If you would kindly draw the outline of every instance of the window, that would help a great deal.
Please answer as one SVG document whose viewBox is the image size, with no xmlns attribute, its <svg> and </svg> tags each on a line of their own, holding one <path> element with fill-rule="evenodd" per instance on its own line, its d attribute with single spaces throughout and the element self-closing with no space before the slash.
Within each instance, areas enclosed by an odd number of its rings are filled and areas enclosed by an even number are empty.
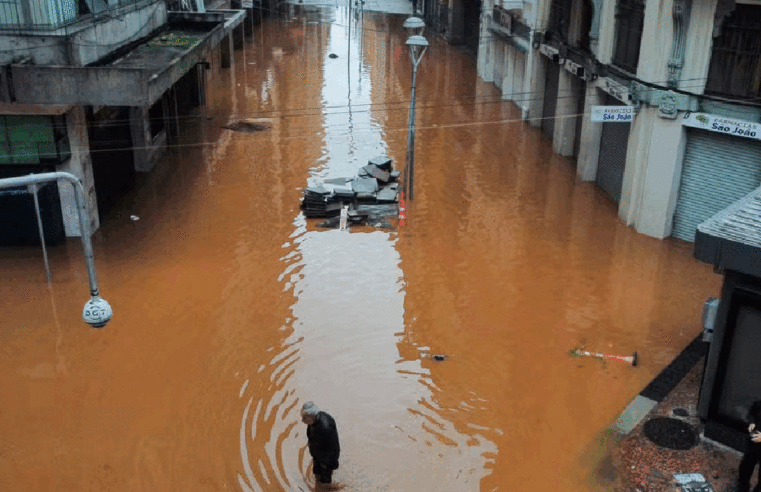
<svg viewBox="0 0 761 492">
<path fill-rule="evenodd" d="M 569 31 L 569 22 L 571 14 L 571 9 L 572 5 L 571 0 L 552 0 L 548 28 L 548 33 L 552 40 L 567 42 Z"/>
<path fill-rule="evenodd" d="M 644 23 L 645 5 L 643 0 L 618 0 L 616 11 L 616 38 L 613 57 L 613 64 L 633 74 L 636 74 L 640 51 L 640 47 Z"/>
<path fill-rule="evenodd" d="M 720 35 L 714 39 L 713 49 L 706 88 L 706 92 L 742 98 L 761 98 L 761 6 L 737 4 L 734 12 L 723 23 Z"/>
<path fill-rule="evenodd" d="M 70 158 L 70 149 L 64 116 L 52 116 L 5 115 L 0 117 L 0 164 L 36 164 L 59 165 Z"/>
</svg>

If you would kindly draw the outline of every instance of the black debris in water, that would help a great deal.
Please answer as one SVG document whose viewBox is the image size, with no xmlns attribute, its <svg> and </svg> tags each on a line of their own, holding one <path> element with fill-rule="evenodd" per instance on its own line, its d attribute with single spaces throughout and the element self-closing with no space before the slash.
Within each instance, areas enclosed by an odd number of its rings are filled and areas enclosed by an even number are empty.
<svg viewBox="0 0 761 492">
<path fill-rule="evenodd" d="M 433 355 L 432 358 L 437 361 L 442 361 L 446 360 L 447 356 L 446 355 L 436 354 L 437 355 Z"/>
<path fill-rule="evenodd" d="M 666 417 L 656 417 L 646 421 L 643 427 L 643 432 L 646 437 L 658 446 L 675 450 L 686 450 L 690 449 L 696 445 L 698 441 L 697 433 L 693 427 L 687 423 L 677 419 Z"/>
<path fill-rule="evenodd" d="M 235 120 L 229 122 L 221 128 L 223 128 L 235 131 L 253 133 L 268 130 L 270 129 L 270 125 L 266 122 L 261 120 L 245 119 Z"/>
<path fill-rule="evenodd" d="M 329 58 L 334 59 L 338 58 L 338 55 L 333 53 L 331 53 L 330 55 L 329 53 Z"/>
</svg>

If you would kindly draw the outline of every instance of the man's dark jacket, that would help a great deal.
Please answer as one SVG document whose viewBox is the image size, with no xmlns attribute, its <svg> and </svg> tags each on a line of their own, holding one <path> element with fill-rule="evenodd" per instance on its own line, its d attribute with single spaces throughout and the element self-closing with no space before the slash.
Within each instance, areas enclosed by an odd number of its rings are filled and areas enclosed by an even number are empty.
<svg viewBox="0 0 761 492">
<path fill-rule="evenodd" d="M 320 411 L 316 416 L 313 424 L 307 426 L 308 447 L 311 455 L 315 462 L 319 463 L 330 469 L 337 469 L 340 452 L 339 440 L 335 420 L 327 413 Z"/>
</svg>

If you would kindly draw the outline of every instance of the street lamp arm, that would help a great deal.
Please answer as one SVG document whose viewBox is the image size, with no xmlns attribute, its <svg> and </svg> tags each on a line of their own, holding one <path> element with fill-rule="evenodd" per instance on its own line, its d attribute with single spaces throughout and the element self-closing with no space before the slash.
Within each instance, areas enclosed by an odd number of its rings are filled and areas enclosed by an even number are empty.
<svg viewBox="0 0 761 492">
<path fill-rule="evenodd" d="M 64 180 L 72 184 L 75 192 L 74 196 L 77 206 L 77 213 L 80 226 L 80 230 L 88 271 L 90 291 L 92 296 L 97 296 L 99 292 L 94 264 L 94 257 L 87 218 L 84 189 L 82 183 L 77 177 L 70 173 L 64 172 L 52 172 L 50 173 L 42 173 L 16 177 L 0 179 L 0 189 L 31 185 Z"/>
<path fill-rule="evenodd" d="M 95 327 L 103 327 L 111 317 L 111 308 L 105 300 L 99 297 L 99 290 L 97 281 L 91 237 L 86 206 L 86 198 L 83 185 L 79 179 L 71 173 L 63 172 L 50 172 L 0 179 L 0 189 L 33 185 L 50 182 L 57 182 L 61 180 L 68 181 L 74 189 L 74 194 L 88 275 L 91 298 L 85 306 L 84 320 Z"/>
</svg>

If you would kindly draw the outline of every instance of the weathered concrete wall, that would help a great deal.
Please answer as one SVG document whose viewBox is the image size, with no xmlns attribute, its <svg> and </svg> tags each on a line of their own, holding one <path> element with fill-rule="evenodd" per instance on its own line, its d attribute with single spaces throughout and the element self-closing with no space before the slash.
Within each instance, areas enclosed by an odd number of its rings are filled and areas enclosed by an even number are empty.
<svg viewBox="0 0 761 492">
<path fill-rule="evenodd" d="M 129 106 L 148 104 L 148 94 L 147 71 L 139 69 L 104 67 L 84 68 L 62 66 L 58 67 L 13 66 L 13 82 L 16 99 L 18 103 Z"/>
<path fill-rule="evenodd" d="M 138 9 L 115 18 L 96 23 L 88 28 L 78 32 L 72 37 L 69 45 L 71 54 L 68 63 L 75 66 L 82 66 L 92 63 L 125 45 L 146 36 L 163 25 L 167 23 L 167 9 L 164 1 L 159 1 L 144 6 Z"/>
<path fill-rule="evenodd" d="M 6 64 L 24 57 L 28 57 L 33 65 L 63 65 L 82 66 L 92 63 L 129 43 L 146 36 L 167 22 L 167 10 L 164 0 L 145 0 L 134 4 L 130 4 L 110 11 L 108 17 L 85 18 L 79 23 L 67 27 L 45 31 L 8 31 L 0 32 L 0 64 Z"/>
<path fill-rule="evenodd" d="M 79 178 L 83 185 L 86 197 L 90 228 L 92 233 L 99 228 L 99 218 L 92 165 L 89 149 L 89 139 L 87 129 L 87 124 L 83 107 L 76 107 L 66 114 L 67 131 L 71 150 L 71 157 L 67 163 L 56 168 L 57 171 L 68 172 Z M 66 237 L 77 237 L 81 236 L 73 187 L 68 183 L 60 182 L 58 185 Z"/>
<path fill-rule="evenodd" d="M 28 36 L 8 35 L 2 34 L 0 37 L 0 65 L 16 63 L 26 58 L 30 59 L 32 63 L 43 65 L 63 64 L 67 58 L 67 47 L 64 39 L 57 36 Z"/>
</svg>

